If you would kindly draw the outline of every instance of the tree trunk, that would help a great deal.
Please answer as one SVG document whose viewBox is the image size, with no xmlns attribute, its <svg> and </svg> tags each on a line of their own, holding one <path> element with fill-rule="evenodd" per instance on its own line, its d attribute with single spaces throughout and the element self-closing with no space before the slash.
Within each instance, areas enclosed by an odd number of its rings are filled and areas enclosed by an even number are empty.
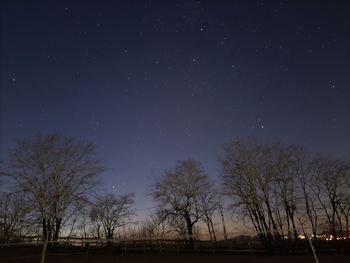
<svg viewBox="0 0 350 263">
<path fill-rule="evenodd" d="M 45 241 L 47 236 L 47 240 L 50 241 L 52 240 L 52 223 L 50 219 L 44 218 L 42 220 L 43 236 L 43 241 Z"/>
<path fill-rule="evenodd" d="M 55 224 L 53 236 L 52 240 L 55 241 L 57 241 L 59 236 L 60 227 L 61 227 L 62 218 L 55 218 Z"/>
<path fill-rule="evenodd" d="M 334 212 L 336 212 L 336 215 L 338 222 L 340 234 L 342 241 L 344 238 L 343 225 L 342 223 L 340 214 L 338 213 L 338 209 Z"/>
<path fill-rule="evenodd" d="M 194 252 L 195 248 L 194 248 L 193 231 L 193 225 L 190 219 L 186 219 L 187 226 L 188 238 L 189 243 L 189 247 L 192 252 Z"/>
<path fill-rule="evenodd" d="M 113 232 L 111 228 L 107 228 L 106 234 L 107 242 L 107 246 L 111 246 L 111 242 L 112 244 L 111 240 L 113 237 Z"/>
<path fill-rule="evenodd" d="M 213 242 L 213 238 L 211 228 L 208 220 L 206 220 L 206 224 L 208 229 L 209 236 L 211 241 Z"/>
<path fill-rule="evenodd" d="M 224 240 L 227 240 L 227 235 L 225 223 L 223 211 L 223 208 L 221 204 L 219 206 L 222 223 L 223 229 Z"/>
<path fill-rule="evenodd" d="M 214 242 L 216 243 L 217 240 L 215 231 L 213 222 L 210 218 L 210 222 L 209 220 L 211 228 Z"/>
</svg>

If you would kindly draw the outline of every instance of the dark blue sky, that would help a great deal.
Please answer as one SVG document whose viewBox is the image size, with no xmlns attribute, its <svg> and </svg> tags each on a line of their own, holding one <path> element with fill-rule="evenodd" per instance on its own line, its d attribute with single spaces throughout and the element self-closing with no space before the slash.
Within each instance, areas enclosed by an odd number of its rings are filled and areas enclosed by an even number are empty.
<svg viewBox="0 0 350 263">
<path fill-rule="evenodd" d="M 91 1 L 17 1 L 3 0 L 1 4 L 1 35 L 0 159 L 6 160 L 7 150 L 19 139 L 33 136 L 37 132 L 59 132 L 96 143 L 101 157 L 109 169 L 103 176 L 103 187 L 109 191 L 136 192 L 137 207 L 144 211 L 152 205 L 146 191 L 152 177 L 173 166 L 178 159 L 193 158 L 200 160 L 212 178 L 217 178 L 218 158 L 223 144 L 233 139 L 254 137 L 267 141 L 281 141 L 306 146 L 310 151 L 350 158 L 350 4 L 346 1 Z"/>
</svg>

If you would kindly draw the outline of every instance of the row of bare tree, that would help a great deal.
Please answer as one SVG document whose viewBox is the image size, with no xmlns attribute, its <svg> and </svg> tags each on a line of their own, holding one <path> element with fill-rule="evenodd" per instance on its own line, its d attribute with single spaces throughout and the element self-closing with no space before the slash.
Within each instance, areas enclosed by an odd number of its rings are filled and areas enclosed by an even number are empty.
<svg viewBox="0 0 350 263">
<path fill-rule="evenodd" d="M 217 219 L 221 219 L 225 238 L 226 238 L 222 196 L 232 203 L 231 209 L 235 214 L 249 219 L 261 241 L 267 244 L 277 243 L 287 239 L 297 240 L 301 234 L 305 235 L 310 234 L 316 239 L 321 229 L 326 230 L 335 239 L 349 239 L 350 190 L 349 161 L 309 155 L 302 147 L 284 145 L 279 143 L 266 145 L 256 141 L 249 142 L 235 141 L 225 145 L 220 163 L 221 190 L 216 189 L 213 182 L 203 169 L 202 164 L 194 160 L 178 161 L 174 168 L 165 171 L 153 180 L 149 192 L 158 207 L 149 219 L 144 221 L 142 231 L 149 236 L 164 234 L 168 228 L 185 237 L 190 247 L 193 247 L 193 237 L 199 225 L 205 226 L 211 240 L 215 242 L 217 238 L 215 223 Z M 2 242 L 8 242 L 19 236 L 40 232 L 44 241 L 57 240 L 62 233 L 62 227 L 66 227 L 65 235 L 71 234 L 74 229 L 80 229 L 83 236 L 111 239 L 118 228 L 132 222 L 134 195 L 99 194 L 97 190 L 100 175 L 104 170 L 103 164 L 97 157 L 94 144 L 84 143 L 67 136 L 56 134 L 46 136 L 39 134 L 32 139 L 19 141 L 14 149 L 10 151 L 8 164 L 0 167 L 1 177 L 9 178 L 10 183 L 1 188 L 0 211 L 0 238 Z"/>
<path fill-rule="evenodd" d="M 349 239 L 350 189 L 350 166 L 349 161 L 309 155 L 303 148 L 292 145 L 288 146 L 279 143 L 268 145 L 257 142 L 243 143 L 238 141 L 225 145 L 223 158 L 221 162 L 221 172 L 225 194 L 233 200 L 233 206 L 245 216 L 249 218 L 261 240 L 266 243 L 278 242 L 287 238 L 298 240 L 300 233 L 304 236 L 311 235 L 316 239 L 321 227 L 326 231 L 330 238 L 337 239 Z"/>
<path fill-rule="evenodd" d="M 1 175 L 10 178 L 11 186 L 10 191 L 2 190 L 0 202 L 0 238 L 2 242 L 7 242 L 19 236 L 37 233 L 40 228 L 43 240 L 56 241 L 61 233 L 62 226 L 71 225 L 72 230 L 79 217 L 88 211 L 88 219 L 97 226 L 97 236 L 102 231 L 106 238 L 111 238 L 115 229 L 123 225 L 133 212 L 130 206 L 134 203 L 132 194 L 121 196 L 110 194 L 98 195 L 95 190 L 99 180 L 99 175 L 104 169 L 102 162 L 96 156 L 95 146 L 90 143 L 81 143 L 70 137 L 57 134 L 45 136 L 38 134 L 34 139 L 18 141 L 16 148 L 10 151 L 9 166 L 1 169 Z M 86 216 L 82 216 L 85 221 Z"/>
</svg>

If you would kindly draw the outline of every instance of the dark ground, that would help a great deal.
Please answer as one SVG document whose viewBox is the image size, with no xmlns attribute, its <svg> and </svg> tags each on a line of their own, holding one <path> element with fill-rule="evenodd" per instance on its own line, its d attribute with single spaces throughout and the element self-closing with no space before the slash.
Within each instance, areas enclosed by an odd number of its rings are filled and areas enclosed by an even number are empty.
<svg viewBox="0 0 350 263">
<path fill-rule="evenodd" d="M 195 254 L 160 253 L 142 253 L 136 252 L 132 253 L 114 252 L 91 252 L 89 253 L 75 252 L 69 253 L 49 253 L 46 262 L 51 263 L 66 262 L 64 263 L 82 262 L 86 263 L 91 262 L 100 262 L 107 263 L 111 262 L 126 263 L 142 262 L 163 263 L 174 263 L 199 262 L 203 263 L 208 262 L 214 262 L 221 263 L 230 262 L 241 263 L 245 262 L 250 263 L 281 263 L 279 262 L 287 263 L 291 262 L 304 263 L 311 263 L 315 261 L 311 255 L 299 255 L 277 256 L 255 255 L 241 255 Z M 0 249 L 0 262 L 22 263 L 38 263 L 40 256 L 40 249 L 31 247 L 26 248 L 2 247 Z M 350 254 L 332 254 L 330 255 L 319 255 L 320 263 L 333 262 L 350 262 Z"/>
</svg>

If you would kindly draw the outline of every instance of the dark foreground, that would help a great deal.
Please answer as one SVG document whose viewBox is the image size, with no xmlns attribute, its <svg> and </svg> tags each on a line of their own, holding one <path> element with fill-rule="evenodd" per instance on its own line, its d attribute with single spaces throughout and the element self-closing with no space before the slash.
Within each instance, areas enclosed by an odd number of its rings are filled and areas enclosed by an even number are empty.
<svg viewBox="0 0 350 263">
<path fill-rule="evenodd" d="M 309 255 L 268 256 L 264 255 L 234 255 L 212 254 L 196 254 L 170 253 L 143 252 L 123 253 L 125 252 L 96 251 L 88 253 L 79 251 L 67 253 L 57 252 L 48 254 L 46 262 L 51 263 L 65 262 L 68 263 L 72 262 L 83 263 L 96 262 L 110 263 L 108 262 L 129 263 L 149 262 L 156 263 L 179 263 L 191 263 L 198 262 L 203 263 L 208 262 L 232 263 L 230 262 L 241 263 L 281 263 L 279 262 L 287 263 L 291 262 L 295 263 L 309 263 L 314 262 L 313 256 Z M 40 250 L 33 248 L 7 248 L 2 247 L 0 250 L 0 262 L 22 263 L 36 263 L 40 262 Z M 333 262 L 350 262 L 350 254 L 329 254 L 327 255 L 319 255 L 320 263 Z"/>
</svg>

